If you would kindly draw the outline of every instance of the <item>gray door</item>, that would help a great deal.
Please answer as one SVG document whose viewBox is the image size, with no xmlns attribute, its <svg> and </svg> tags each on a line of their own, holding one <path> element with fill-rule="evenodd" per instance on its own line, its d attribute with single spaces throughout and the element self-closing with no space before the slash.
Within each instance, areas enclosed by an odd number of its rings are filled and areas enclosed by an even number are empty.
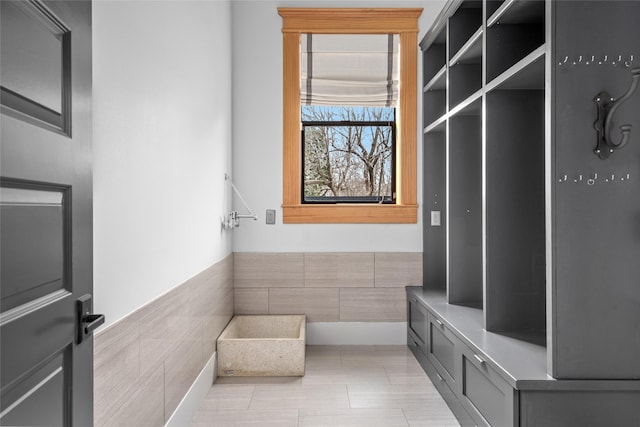
<svg viewBox="0 0 640 427">
<path fill-rule="evenodd" d="M 78 313 L 78 299 L 88 300 L 92 290 L 92 199 L 91 150 L 91 3 L 87 1 L 9 1 L 1 0 L 1 38 L 0 79 L 1 88 L 0 233 L 0 379 L 1 385 L 0 426 L 91 426 L 93 422 L 93 345 L 91 333 L 79 337 L 78 328 L 89 325 L 77 319 L 83 316 L 89 321 L 90 302 Z"/>
</svg>

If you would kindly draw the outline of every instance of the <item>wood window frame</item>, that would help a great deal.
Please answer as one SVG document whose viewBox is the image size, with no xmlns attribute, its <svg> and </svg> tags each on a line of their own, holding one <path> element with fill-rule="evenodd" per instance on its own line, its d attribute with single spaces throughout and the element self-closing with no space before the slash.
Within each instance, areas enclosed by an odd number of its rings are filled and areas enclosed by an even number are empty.
<svg viewBox="0 0 640 427">
<path fill-rule="evenodd" d="M 283 53 L 283 223 L 417 223 L 418 210 L 416 185 L 417 179 L 417 102 L 418 20 L 423 8 L 278 8 L 278 13 L 282 17 Z M 400 34 L 400 85 L 396 124 L 396 204 L 336 204 L 318 205 L 302 203 L 301 172 L 302 168 L 300 130 L 301 123 L 300 100 L 300 37 L 303 33 L 326 34 Z"/>
</svg>

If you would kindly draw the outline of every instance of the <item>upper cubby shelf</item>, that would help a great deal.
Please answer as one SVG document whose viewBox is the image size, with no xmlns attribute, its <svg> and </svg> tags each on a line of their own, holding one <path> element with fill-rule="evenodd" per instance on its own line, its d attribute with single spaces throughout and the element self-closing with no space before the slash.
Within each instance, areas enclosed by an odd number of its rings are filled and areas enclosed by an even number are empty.
<svg viewBox="0 0 640 427">
<path fill-rule="evenodd" d="M 430 124 L 446 115 L 446 90 L 431 90 L 424 93 L 423 100 L 423 123 Z"/>
<path fill-rule="evenodd" d="M 482 104 L 481 100 L 483 91 L 479 89 L 464 100 L 451 109 L 449 113 L 449 117 L 464 116 L 480 116 L 482 113 Z"/>
<path fill-rule="evenodd" d="M 450 65 L 459 64 L 480 64 L 482 60 L 482 28 L 479 28 L 467 41 L 451 59 L 450 61 Z"/>
<path fill-rule="evenodd" d="M 423 132 L 424 134 L 437 133 L 444 132 L 446 127 L 446 123 L 447 117 L 446 115 L 443 115 L 424 128 Z"/>
<path fill-rule="evenodd" d="M 438 75 L 443 74 L 439 77 L 444 77 L 444 73 L 441 72 L 446 66 L 446 27 L 441 29 L 441 30 L 435 38 L 432 43 L 425 51 L 423 56 L 424 82 L 428 82 L 435 78 Z"/>
<path fill-rule="evenodd" d="M 433 90 L 446 90 L 446 66 L 443 66 L 432 78 L 431 80 L 426 83 L 423 90 L 426 92 Z"/>
<path fill-rule="evenodd" d="M 544 22 L 536 23 L 495 25 L 487 28 L 486 39 L 486 80 L 488 83 L 536 50 L 545 45 L 545 29 Z"/>
<path fill-rule="evenodd" d="M 450 86 L 449 89 L 449 110 L 455 110 L 459 104 L 464 103 L 468 98 L 477 93 L 482 87 L 482 30 L 480 27 L 460 49 L 456 55 L 450 60 L 449 77 Z"/>
<path fill-rule="evenodd" d="M 443 124 L 447 106 L 446 100 L 447 72 L 447 46 L 446 42 L 447 26 L 443 25 L 432 33 L 430 33 L 428 38 L 430 44 L 421 46 L 424 50 L 423 61 L 423 80 L 424 84 L 423 91 L 423 123 L 434 123 L 437 121 Z"/>
<path fill-rule="evenodd" d="M 545 8 L 544 1 L 538 0 L 507 0 L 503 1 L 487 1 L 487 27 L 491 27 L 497 24 L 531 24 L 538 23 L 544 20 Z"/>
<path fill-rule="evenodd" d="M 449 20 L 449 58 L 451 59 L 459 53 L 463 47 L 467 45 L 471 38 L 475 36 L 477 32 L 482 26 L 482 1 L 468 0 L 462 3 L 458 9 Z"/>
<path fill-rule="evenodd" d="M 485 88 L 487 92 L 497 89 L 544 89 L 545 79 L 545 56 L 546 46 L 542 45 L 494 79 L 487 83 Z"/>
<path fill-rule="evenodd" d="M 449 68 L 449 75 L 449 110 L 455 109 L 459 104 L 478 91 L 482 89 L 482 69 L 481 64 L 457 64 Z"/>
</svg>

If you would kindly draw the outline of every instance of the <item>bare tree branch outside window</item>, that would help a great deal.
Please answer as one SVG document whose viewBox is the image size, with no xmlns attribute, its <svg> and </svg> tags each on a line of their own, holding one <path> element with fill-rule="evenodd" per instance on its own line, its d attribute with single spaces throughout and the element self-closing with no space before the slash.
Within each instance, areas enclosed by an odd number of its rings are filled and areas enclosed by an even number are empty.
<svg viewBox="0 0 640 427">
<path fill-rule="evenodd" d="M 306 201 L 358 202 L 371 201 L 382 201 L 389 202 L 393 200 L 393 186 L 394 134 L 395 112 L 394 108 L 341 106 L 334 107 L 304 106 L 302 110 L 304 166 L 304 195 Z"/>
</svg>

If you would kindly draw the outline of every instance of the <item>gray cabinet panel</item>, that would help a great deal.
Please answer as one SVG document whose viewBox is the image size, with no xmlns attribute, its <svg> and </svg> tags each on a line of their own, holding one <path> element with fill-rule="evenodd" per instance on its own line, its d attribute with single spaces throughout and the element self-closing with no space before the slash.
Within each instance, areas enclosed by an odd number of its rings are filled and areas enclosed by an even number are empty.
<svg viewBox="0 0 640 427">
<path fill-rule="evenodd" d="M 429 315 L 429 333 L 428 356 L 430 360 L 442 374 L 449 380 L 452 385 L 456 381 L 455 350 L 455 346 L 458 341 L 456 337 L 450 332 L 442 322 L 432 315 Z"/>
<path fill-rule="evenodd" d="M 463 425 L 525 426 L 630 426 L 640 419 L 640 380 L 556 380 L 546 374 L 544 347 L 521 339 L 489 332 L 482 328 L 480 310 L 466 307 L 447 304 L 443 293 L 424 290 L 418 287 L 407 287 L 408 298 L 413 299 L 427 311 L 429 319 L 441 319 L 442 326 L 430 321 L 430 330 L 437 326 L 448 341 L 453 343 L 452 359 L 448 356 L 449 350 L 438 350 L 439 360 L 430 353 L 428 357 L 418 349 L 415 336 L 409 328 L 408 335 L 408 344 L 431 379 L 446 399 L 450 397 L 449 391 L 454 391 L 455 399 L 447 402 Z M 440 360 L 453 360 L 453 378 L 449 378 Z M 437 386 L 441 383 L 447 384 L 447 388 Z M 444 349 L 452 348 L 445 344 Z"/>
<path fill-rule="evenodd" d="M 493 331 L 544 331 L 546 287 L 545 278 L 545 200 L 544 177 L 544 90 L 494 90 L 486 94 L 486 158 L 491 167 L 486 170 L 486 282 L 485 300 L 486 329 Z"/>
<path fill-rule="evenodd" d="M 422 360 L 427 360 L 427 357 L 421 347 L 420 341 L 414 333 L 410 330 L 408 330 L 407 335 L 407 344 L 409 348 L 422 365 Z"/>
<path fill-rule="evenodd" d="M 598 138 L 593 126 L 596 116 L 596 104 L 592 101 L 598 93 L 605 90 L 615 97 L 620 97 L 631 84 L 631 68 L 640 66 L 640 1 L 560 1 L 552 3 L 556 22 L 572 23 L 554 26 L 554 50 L 558 59 L 569 55 L 570 61 L 580 61 L 578 55 L 597 55 L 596 63 L 586 65 L 587 58 L 583 56 L 582 65 L 555 67 L 552 76 L 552 92 L 555 99 L 555 127 L 553 153 L 555 160 L 555 175 L 553 180 L 555 225 L 554 230 L 554 264 L 553 292 L 554 316 L 552 349 L 554 377 L 570 379 L 600 378 L 640 379 L 640 335 L 638 331 L 640 320 L 640 198 L 640 97 L 638 92 L 622 105 L 614 118 L 613 140 L 620 141 L 619 125 L 627 124 L 633 125 L 631 141 L 604 161 L 593 153 Z M 635 60 L 626 67 L 623 62 L 629 60 L 632 54 Z M 585 182 L 597 175 L 591 186 Z M 575 182 L 581 174 L 584 180 Z"/>
<path fill-rule="evenodd" d="M 569 426 L 592 427 L 627 427 L 640 425 L 640 391 L 611 390 L 593 391 L 533 391 L 521 392 L 521 427 L 564 427 Z"/>
<path fill-rule="evenodd" d="M 427 310 L 414 298 L 409 300 L 407 304 L 408 318 L 408 326 L 409 330 L 415 338 L 414 343 L 420 350 L 426 354 L 426 344 L 428 340 L 428 317 Z"/>
<path fill-rule="evenodd" d="M 446 220 L 447 216 L 446 203 L 446 169 L 445 165 L 446 149 L 445 136 L 444 132 L 435 132 L 425 136 L 425 143 L 423 149 L 424 180 L 423 197 L 423 202 L 425 213 L 425 218 L 423 243 L 424 247 L 423 268 L 423 283 L 431 289 L 446 289 L 446 229 L 447 225 Z M 441 225 L 431 225 L 431 212 L 440 212 Z"/>
<path fill-rule="evenodd" d="M 436 103 L 427 94 L 432 90 L 443 91 L 448 102 L 441 116 L 425 120 L 425 191 L 424 218 L 430 218 L 435 202 L 434 193 L 443 191 L 438 157 L 446 166 L 445 243 L 440 230 L 432 226 L 425 227 L 425 289 L 442 289 L 442 253 L 446 253 L 446 292 L 449 303 L 484 309 L 486 330 L 514 334 L 548 334 L 548 372 L 557 379 L 640 379 L 640 334 L 636 333 L 640 318 L 639 256 L 640 252 L 640 142 L 640 92 L 634 94 L 617 110 L 609 134 L 614 143 L 621 141 L 620 125 L 632 125 L 630 142 L 603 160 L 594 151 L 599 135 L 594 127 L 597 111 L 594 99 L 605 90 L 613 98 L 620 98 L 632 84 L 632 70 L 640 65 L 640 1 L 484 1 L 482 14 L 477 2 L 450 0 L 421 45 L 428 71 L 425 81 L 424 111 L 442 110 L 441 92 Z M 481 99 L 462 101 L 477 87 L 479 72 L 467 72 L 470 66 L 482 70 Z M 443 141 L 446 148 L 444 156 L 433 143 Z M 475 62 L 468 62 L 467 47 L 472 51 Z M 448 48 L 443 61 L 442 45 Z"/>
<path fill-rule="evenodd" d="M 441 376 L 434 369 L 434 373 L 431 377 L 433 383 L 440 394 L 450 407 L 462 425 L 474 425 L 470 422 L 471 418 L 466 412 L 462 406 L 456 394 L 446 379 Z M 461 418 L 458 414 L 462 414 Z"/>
<path fill-rule="evenodd" d="M 476 423 L 504 425 L 640 425 L 638 394 L 640 390 L 640 262 L 640 90 L 618 108 L 610 135 L 614 143 L 621 140 L 620 125 L 632 125 L 631 141 L 604 160 L 594 153 L 598 135 L 594 126 L 597 110 L 594 98 L 605 90 L 612 98 L 621 97 L 633 81 L 631 71 L 640 65 L 640 1 L 555 1 L 549 0 L 483 1 L 484 12 L 477 16 L 476 1 L 450 0 L 421 43 L 425 64 L 444 43 L 448 47 L 444 64 L 430 66 L 424 89 L 443 91 L 447 102 L 440 118 L 441 102 L 422 109 L 431 113 L 424 125 L 425 159 L 423 218 L 427 224 L 436 203 L 434 194 L 446 187 L 445 243 L 436 227 L 424 225 L 425 272 L 423 289 L 414 293 L 446 328 L 436 329 L 429 322 L 428 364 L 452 389 Z M 477 85 L 478 72 L 467 72 L 469 63 L 478 68 L 479 61 L 463 62 L 467 47 L 482 45 L 472 56 L 481 59 L 482 80 L 477 97 L 466 98 Z M 445 289 L 440 274 L 443 263 L 440 257 L 445 256 Z M 433 143 L 444 141 L 443 153 Z"/>
<path fill-rule="evenodd" d="M 449 186 L 449 294 L 449 302 L 477 307 L 482 307 L 483 292 L 482 239 L 482 149 L 481 134 L 482 124 L 480 116 L 456 116 L 449 121 L 449 168 L 448 172 Z"/>
<path fill-rule="evenodd" d="M 454 389 L 438 372 L 431 362 L 430 363 L 425 354 L 420 351 L 415 343 L 411 332 L 408 333 L 408 345 L 414 355 L 434 385 L 454 414 L 462 426 L 475 426 L 476 424 L 463 407 Z"/>
<path fill-rule="evenodd" d="M 517 412 L 515 408 L 517 401 L 514 397 L 517 393 L 503 378 L 484 361 L 485 355 L 479 355 L 467 347 L 462 350 L 462 359 L 461 400 L 463 405 L 480 425 L 497 426 L 513 425 L 517 423 Z"/>
</svg>

